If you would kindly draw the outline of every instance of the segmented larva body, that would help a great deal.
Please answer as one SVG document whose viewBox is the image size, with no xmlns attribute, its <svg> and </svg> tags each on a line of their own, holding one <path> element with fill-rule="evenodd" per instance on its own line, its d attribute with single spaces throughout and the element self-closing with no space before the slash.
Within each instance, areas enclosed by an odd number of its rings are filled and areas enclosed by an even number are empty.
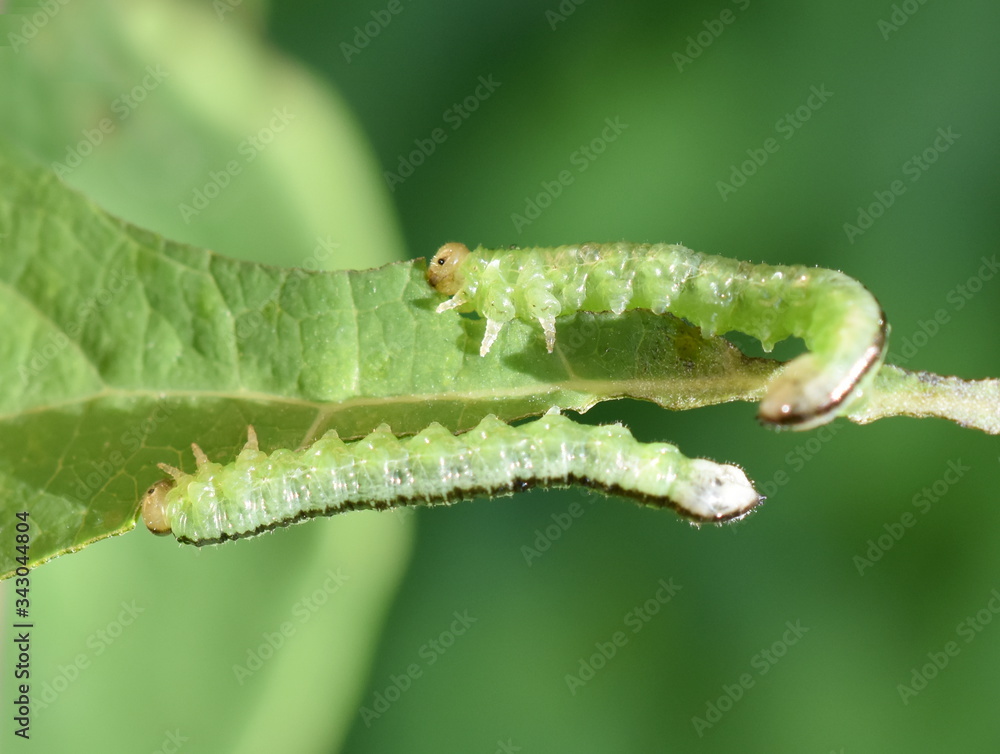
<svg viewBox="0 0 1000 754">
<path fill-rule="evenodd" d="M 696 252 L 679 245 L 614 243 L 511 250 L 469 249 L 461 243 L 449 243 L 440 248 L 428 267 L 428 281 L 439 292 L 452 297 L 438 306 L 438 310 L 477 311 L 487 322 L 479 354 L 486 356 L 506 322 L 516 319 L 540 323 L 550 353 L 556 344 L 556 317 L 579 311 L 609 311 L 619 314 L 629 309 L 648 309 L 685 318 L 710 336 L 738 330 L 759 339 L 767 350 L 790 335 L 802 338 L 810 352 L 793 359 L 771 384 L 760 406 L 760 419 L 771 424 L 806 429 L 828 422 L 863 394 L 885 356 L 887 330 L 884 315 L 875 297 L 860 283 L 838 271 L 812 267 L 754 264 Z"/>
<path fill-rule="evenodd" d="M 673 445 L 637 442 L 623 425 L 591 426 L 578 424 L 554 412 L 515 428 L 490 415 L 471 431 L 455 436 L 436 422 L 412 438 L 396 438 L 385 424 L 358 442 L 345 443 L 332 431 L 303 451 L 279 450 L 269 455 L 260 451 L 251 427 L 248 442 L 232 464 L 210 463 L 196 446 L 197 469 L 193 475 L 162 465 L 171 476 L 151 487 L 143 499 L 142 514 L 147 527 L 156 534 L 172 534 L 180 541 L 200 546 L 252 535 L 312 517 L 359 509 L 381 509 L 407 505 L 448 503 L 481 495 L 508 495 L 532 486 L 557 487 L 580 484 L 656 507 L 670 507 L 698 522 L 721 522 L 741 517 L 762 500 L 739 467 L 686 458 Z"/>
</svg>

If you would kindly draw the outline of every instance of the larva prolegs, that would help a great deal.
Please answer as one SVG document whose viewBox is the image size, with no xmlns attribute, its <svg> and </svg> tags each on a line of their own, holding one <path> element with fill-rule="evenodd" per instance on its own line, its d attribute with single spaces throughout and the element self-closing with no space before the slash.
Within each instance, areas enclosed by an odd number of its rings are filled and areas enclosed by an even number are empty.
<svg viewBox="0 0 1000 754">
<path fill-rule="evenodd" d="M 444 245 L 429 264 L 428 280 L 439 292 L 453 297 L 439 307 L 478 312 L 488 322 L 479 353 L 486 356 L 506 324 L 513 319 L 540 323 L 550 353 L 556 342 L 556 317 L 578 311 L 621 311 L 640 308 L 682 316 L 711 336 L 737 330 L 759 339 L 767 348 L 790 336 L 801 337 L 811 351 L 792 360 L 771 383 L 758 411 L 761 421 L 774 426 L 807 429 L 830 421 L 857 401 L 867 390 L 884 357 L 888 329 L 879 303 L 860 283 L 837 271 L 797 266 L 757 265 L 691 251 L 676 244 L 588 244 L 550 248 L 509 250 L 469 249 L 458 242 Z"/>
<path fill-rule="evenodd" d="M 670 507 L 695 522 L 721 522 L 741 517 L 762 500 L 741 470 L 702 459 L 687 459 L 673 446 L 663 443 L 640 443 L 621 425 L 593 427 L 553 413 L 515 428 L 490 415 L 470 431 L 456 437 L 436 423 L 412 437 L 399 439 L 384 425 L 362 440 L 347 444 L 330 432 L 305 451 L 281 450 L 267 456 L 249 442 L 232 464 L 203 463 L 190 475 L 180 473 L 152 486 L 143 498 L 142 509 L 145 525 L 156 534 L 173 533 L 180 542 L 203 545 L 249 536 L 318 515 L 329 515 L 356 509 L 375 509 L 417 504 L 440 504 L 481 495 L 506 495 L 531 486 L 557 487 L 579 484 L 656 507 Z"/>
</svg>

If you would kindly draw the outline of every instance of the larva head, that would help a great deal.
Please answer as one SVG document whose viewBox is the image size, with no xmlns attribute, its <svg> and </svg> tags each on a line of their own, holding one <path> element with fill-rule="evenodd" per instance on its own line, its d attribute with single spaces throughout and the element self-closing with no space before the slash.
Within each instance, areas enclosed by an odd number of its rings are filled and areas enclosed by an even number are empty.
<svg viewBox="0 0 1000 754">
<path fill-rule="evenodd" d="M 146 492 L 142 500 L 142 515 L 144 523 L 151 532 L 157 535 L 165 535 L 173 533 L 167 516 L 166 501 L 167 494 L 177 483 L 172 479 L 162 479 L 150 487 Z"/>
<path fill-rule="evenodd" d="M 442 245 L 431 261 L 427 273 L 427 279 L 431 286 L 444 295 L 455 295 L 461 289 L 461 283 L 457 275 L 458 269 L 462 263 L 470 254 L 468 247 L 461 243 L 453 242 Z"/>
</svg>

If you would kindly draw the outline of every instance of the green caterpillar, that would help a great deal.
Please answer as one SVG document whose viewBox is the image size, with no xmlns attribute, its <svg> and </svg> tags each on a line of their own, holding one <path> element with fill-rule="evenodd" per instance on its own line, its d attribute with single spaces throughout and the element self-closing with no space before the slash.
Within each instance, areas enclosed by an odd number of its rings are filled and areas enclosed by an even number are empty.
<svg viewBox="0 0 1000 754">
<path fill-rule="evenodd" d="M 197 445 L 193 446 L 198 467 L 192 475 L 161 463 L 170 477 L 154 484 L 142 498 L 142 516 L 147 527 L 156 534 L 172 534 L 181 542 L 200 546 L 250 536 L 313 517 L 360 509 L 379 509 L 418 504 L 444 504 L 481 495 L 507 495 L 533 486 L 558 487 L 579 484 L 655 507 L 670 507 L 696 522 L 722 522 L 742 517 L 762 500 L 739 467 L 686 458 L 673 446 L 662 443 L 639 443 L 622 425 L 583 426 L 553 411 L 538 419 L 515 428 L 489 415 L 475 428 L 457 437 L 435 422 L 413 437 L 399 439 L 383 424 L 363 440 L 346 444 L 330 431 L 305 451 L 279 450 L 269 455 L 259 451 L 254 429 L 248 429 L 248 442 L 233 463 L 225 465 L 210 462 Z"/>
<path fill-rule="evenodd" d="M 740 331 L 759 339 L 768 351 L 778 342 L 790 336 L 801 337 L 811 351 L 796 358 L 772 381 L 759 409 L 759 419 L 772 425 L 808 429 L 828 422 L 863 395 L 885 357 L 888 328 L 880 304 L 864 286 L 840 272 L 813 267 L 760 265 L 698 253 L 679 245 L 614 243 L 511 250 L 469 249 L 459 242 L 442 245 L 428 267 L 428 281 L 438 292 L 452 297 L 438 306 L 437 310 L 476 311 L 487 321 L 479 353 L 486 356 L 506 323 L 514 319 L 539 322 L 549 353 L 556 347 L 556 318 L 578 311 L 610 311 L 616 314 L 640 308 L 683 317 L 709 335 Z"/>
</svg>

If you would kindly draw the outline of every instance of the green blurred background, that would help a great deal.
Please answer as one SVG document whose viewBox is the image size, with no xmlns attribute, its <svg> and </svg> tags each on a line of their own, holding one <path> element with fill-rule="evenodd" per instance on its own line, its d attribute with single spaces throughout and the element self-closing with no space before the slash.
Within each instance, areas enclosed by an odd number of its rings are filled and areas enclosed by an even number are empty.
<svg viewBox="0 0 1000 754">
<path fill-rule="evenodd" d="M 169 236 L 244 258 L 299 265 L 326 234 L 340 243 L 339 266 L 367 267 L 404 255 L 427 256 L 442 242 L 545 245 L 591 240 L 666 241 L 749 260 L 841 268 L 875 291 L 890 318 L 896 364 L 970 378 L 1000 376 L 1000 282 L 983 265 L 998 249 L 1000 6 L 983 0 L 944 3 L 642 2 L 410 2 L 165 3 L 104 1 L 63 7 L 20 49 L 0 49 L 0 137 L 51 165 L 109 110 L 117 129 L 67 180 L 116 214 Z M 688 453 L 742 464 L 770 497 L 759 513 L 731 527 L 695 529 L 666 514 L 573 491 L 529 494 L 394 517 L 360 514 L 299 527 L 256 541 L 193 553 L 137 531 L 46 565 L 34 574 L 40 618 L 35 657 L 38 682 L 63 688 L 36 716 L 32 748 L 41 751 L 174 751 L 213 752 L 272 750 L 372 752 L 825 752 L 996 751 L 1000 748 L 1000 623 L 989 607 L 1000 581 L 997 440 L 941 421 L 896 419 L 805 434 L 775 433 L 756 426 L 752 405 L 728 405 L 674 415 L 639 403 L 615 402 L 594 408 L 588 421 L 624 420 L 643 439 L 669 440 Z M 299 117 L 207 210 L 185 223 L 177 208 L 278 109 L 291 104 Z M 286 622 L 298 630 L 243 684 L 232 671 Z M 904 702 L 898 688 L 952 640 L 958 651 L 924 688 Z M 158 64 L 172 72 L 121 120 L 112 104 Z M 299 624 L 296 610 L 342 565 L 351 579 Z M 440 128 L 432 153 L 391 191 L 382 173 L 395 171 Z M 844 229 L 898 181 L 894 202 L 860 235 Z M 566 681 L 618 633 L 621 645 L 582 687 Z M 890 547 L 861 574 L 857 562 L 880 536 Z M 128 626 L 109 628 L 132 600 L 146 611 Z M 525 551 L 554 524 L 547 551 L 527 562 Z M 528 224 L 511 219 L 532 201 L 549 205 Z M 665 605 L 655 602 L 661 579 L 681 587 Z M 557 197 L 537 199 L 563 170 L 569 175 Z M 30 12 L 5 19 L 5 33 L 33 17 Z M 637 619 L 635 609 L 652 599 L 658 613 Z M 946 321 L 931 338 L 923 335 L 942 310 Z M 78 674 L 66 669 L 82 654 L 89 662 Z M 625 126 L 603 140 L 607 119 Z"/>
</svg>

